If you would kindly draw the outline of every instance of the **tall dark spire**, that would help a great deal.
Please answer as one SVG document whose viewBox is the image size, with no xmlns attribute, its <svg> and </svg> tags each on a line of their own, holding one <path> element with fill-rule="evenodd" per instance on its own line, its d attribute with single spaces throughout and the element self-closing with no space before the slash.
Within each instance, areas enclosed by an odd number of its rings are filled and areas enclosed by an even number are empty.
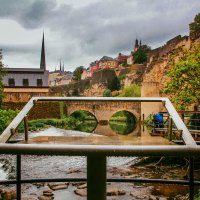
<svg viewBox="0 0 200 200">
<path fill-rule="evenodd" d="M 63 62 L 63 66 L 62 70 L 64 73 L 64 60 Z"/>
<path fill-rule="evenodd" d="M 45 50 L 44 37 L 44 32 L 43 35 L 42 43 L 41 54 L 40 67 L 40 69 L 46 70 L 46 65 L 45 54 Z"/>
<path fill-rule="evenodd" d="M 62 71 L 61 60 L 60 61 L 60 73 Z"/>
<path fill-rule="evenodd" d="M 139 46 L 138 39 L 136 37 L 135 44 L 135 48 L 138 48 Z"/>
</svg>

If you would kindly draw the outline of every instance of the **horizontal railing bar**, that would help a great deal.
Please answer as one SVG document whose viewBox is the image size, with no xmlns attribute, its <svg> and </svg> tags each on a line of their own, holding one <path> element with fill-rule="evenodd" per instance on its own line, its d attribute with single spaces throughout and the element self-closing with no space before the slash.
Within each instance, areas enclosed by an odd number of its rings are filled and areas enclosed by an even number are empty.
<svg viewBox="0 0 200 200">
<path fill-rule="evenodd" d="M 126 97 L 33 97 L 34 100 L 39 101 L 120 101 L 129 102 L 133 101 L 134 102 L 159 102 L 166 101 L 167 98 L 159 97 Z"/>
<path fill-rule="evenodd" d="M 156 156 L 192 156 L 199 155 L 200 150 L 200 146 L 190 146 L 182 145 L 184 146 L 174 145 L 118 145 L 72 145 L 56 144 L 58 145 L 52 144 L 14 144 L 0 144 L 0 154 L 12 154 L 17 155 L 15 154 L 30 155 L 54 155 L 83 156 L 94 155 L 99 156 L 97 155 L 112 156 Z"/>
<path fill-rule="evenodd" d="M 144 183 L 154 183 L 169 184 L 185 185 L 189 185 L 190 184 L 189 181 L 185 180 L 174 180 L 158 179 L 144 179 L 140 178 L 136 179 L 138 178 L 129 179 L 113 178 L 111 179 L 107 179 L 107 182 L 129 182 Z"/>
<path fill-rule="evenodd" d="M 190 184 L 189 180 L 174 180 L 158 179 L 132 178 L 109 178 L 108 177 L 107 182 L 118 182 L 129 183 L 133 182 L 138 183 L 155 183 L 179 185 L 188 185 Z M 22 184 L 28 183 L 32 183 L 53 182 L 87 182 L 87 178 L 53 178 L 51 179 L 23 179 L 19 182 Z M 4 181 L 0 181 L 0 184 L 17 184 L 17 181 L 15 180 L 2 180 Z M 194 185 L 200 185 L 200 181 L 194 181 Z"/>
<path fill-rule="evenodd" d="M 28 183 L 48 182 L 86 182 L 87 180 L 87 178 L 53 178 L 51 179 L 22 179 L 20 182 L 21 184 Z M 2 180 L 4 181 L 0 181 L 0 184 L 17 184 L 17 181 L 15 180 Z"/>
<path fill-rule="evenodd" d="M 181 140 L 173 140 L 171 141 L 179 145 L 184 145 L 184 142 Z M 195 140 L 196 144 L 199 145 L 200 145 L 200 141 L 199 140 Z"/>
</svg>

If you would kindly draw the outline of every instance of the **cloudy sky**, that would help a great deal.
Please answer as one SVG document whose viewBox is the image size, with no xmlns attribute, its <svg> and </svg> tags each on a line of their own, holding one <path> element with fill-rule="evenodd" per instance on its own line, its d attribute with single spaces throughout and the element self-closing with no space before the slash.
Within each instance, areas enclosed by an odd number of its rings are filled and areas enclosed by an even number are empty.
<svg viewBox="0 0 200 200">
<path fill-rule="evenodd" d="M 164 44 L 169 39 L 179 34 L 184 35 L 188 35 L 188 24 L 193 21 L 196 14 L 200 12 L 200 5 L 199 0 L 0 0 L 0 49 L 3 49 L 3 63 L 9 67 L 39 67 L 42 36 L 44 30 L 45 36 L 46 60 L 48 69 L 51 71 L 58 67 L 60 58 L 64 61 L 66 70 L 72 71 L 78 66 L 82 65 L 88 67 L 90 62 L 100 59 L 104 55 L 116 57 L 119 52 L 129 54 L 133 47 L 136 37 L 146 44 L 154 48 Z"/>
</svg>

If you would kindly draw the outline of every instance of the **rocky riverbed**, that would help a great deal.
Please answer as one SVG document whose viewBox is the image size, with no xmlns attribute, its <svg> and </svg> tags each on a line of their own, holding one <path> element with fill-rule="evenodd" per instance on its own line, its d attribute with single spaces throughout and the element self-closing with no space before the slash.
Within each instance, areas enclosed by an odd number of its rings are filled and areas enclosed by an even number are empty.
<svg viewBox="0 0 200 200">
<path fill-rule="evenodd" d="M 36 156 L 22 156 L 22 178 L 53 178 L 60 177 L 58 178 L 69 177 L 86 177 L 86 174 L 85 157 L 67 157 L 55 156 L 51 157 L 43 156 L 38 157 Z M 109 158 L 108 160 L 107 177 L 140 178 L 152 178 L 175 179 L 185 179 L 187 168 L 183 167 L 183 164 L 175 164 L 171 165 L 167 164 L 157 165 L 155 161 L 151 161 L 145 162 L 135 158 L 123 158 L 121 157 L 117 158 Z M 137 199 L 164 200 L 174 199 L 181 200 L 188 199 L 187 195 L 188 191 L 187 187 L 183 186 L 170 185 L 150 184 L 128 183 L 107 183 L 107 200 L 130 200 Z M 22 195 L 24 200 L 34 200 L 38 199 L 43 200 L 52 200 L 50 199 L 61 200 L 71 199 L 76 200 L 82 200 L 86 199 L 87 193 L 87 184 L 83 182 L 79 183 L 70 183 L 67 182 L 63 183 L 39 183 L 22 185 Z M 2 168 L 8 172 L 8 178 L 15 178 L 15 156 L 3 155 L 1 159 Z M 14 186 L 8 185 L 10 186 L 1 186 L 0 192 L 1 194 L 1 199 L 15 199 L 16 195 Z M 70 160 L 71 166 L 68 167 L 67 160 Z M 77 165 L 73 165 L 73 161 L 78 164 Z M 54 161 L 51 165 L 51 161 Z M 119 161 L 117 165 L 117 160 Z"/>
</svg>

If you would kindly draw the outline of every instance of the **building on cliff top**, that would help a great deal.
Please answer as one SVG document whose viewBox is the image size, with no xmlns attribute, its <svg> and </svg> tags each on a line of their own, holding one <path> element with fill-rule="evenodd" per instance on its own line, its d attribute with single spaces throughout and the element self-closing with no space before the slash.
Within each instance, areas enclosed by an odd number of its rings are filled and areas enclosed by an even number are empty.
<svg viewBox="0 0 200 200">
<path fill-rule="evenodd" d="M 73 73 L 69 71 L 65 71 L 64 62 L 62 63 L 60 59 L 60 66 L 58 70 L 55 67 L 55 70 L 51 72 L 49 72 L 49 84 L 50 88 L 52 86 L 64 85 L 68 84 L 72 81 Z"/>
<path fill-rule="evenodd" d="M 32 96 L 45 96 L 47 95 L 49 91 L 48 80 L 49 72 L 46 68 L 45 49 L 44 39 L 44 35 L 43 33 L 42 44 L 41 53 L 40 68 L 7 68 L 6 70 L 7 72 L 3 79 L 5 98 L 4 97 L 4 102 L 25 102 L 29 100 Z"/>
</svg>

